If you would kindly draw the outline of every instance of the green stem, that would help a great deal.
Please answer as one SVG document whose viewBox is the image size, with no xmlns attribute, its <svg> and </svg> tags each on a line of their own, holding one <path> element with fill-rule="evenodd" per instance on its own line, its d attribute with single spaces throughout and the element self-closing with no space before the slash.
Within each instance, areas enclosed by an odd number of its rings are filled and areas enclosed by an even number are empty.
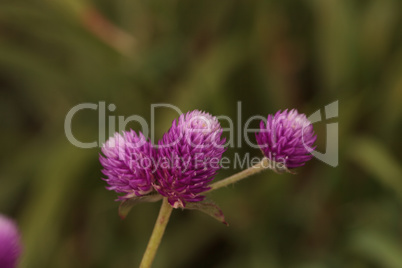
<svg viewBox="0 0 402 268">
<path fill-rule="evenodd" d="M 209 192 L 236 182 L 240 180 L 260 172 L 264 170 L 269 168 L 275 170 L 271 165 L 272 164 L 268 158 L 264 157 L 259 163 L 251 167 L 231 176 L 219 181 L 214 183 L 211 185 L 211 189 L 206 192 Z"/>
<path fill-rule="evenodd" d="M 163 198 L 162 205 L 150 239 L 147 248 L 145 252 L 141 263 L 139 268 L 150 268 L 155 257 L 156 253 L 161 241 L 163 235 L 171 214 L 172 210 L 172 206 L 168 202 L 167 198 Z M 268 158 L 264 157 L 259 163 L 247 169 L 240 172 L 215 183 L 211 185 L 211 189 L 205 192 L 209 192 L 220 188 L 234 183 L 238 181 L 267 169 L 271 169 L 276 172 L 279 171 L 275 168 L 276 162 L 271 162 Z"/>
<path fill-rule="evenodd" d="M 163 198 L 163 199 L 159 214 L 147 247 L 140 265 L 140 268 L 150 268 L 155 257 L 156 253 L 161 241 L 163 235 L 171 214 L 172 210 L 172 206 L 168 202 L 167 198 Z"/>
</svg>

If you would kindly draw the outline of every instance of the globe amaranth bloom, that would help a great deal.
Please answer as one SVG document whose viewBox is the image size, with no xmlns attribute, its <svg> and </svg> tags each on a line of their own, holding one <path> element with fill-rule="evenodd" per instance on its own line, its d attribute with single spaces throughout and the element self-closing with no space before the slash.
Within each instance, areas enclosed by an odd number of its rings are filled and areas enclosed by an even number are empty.
<svg viewBox="0 0 402 268">
<path fill-rule="evenodd" d="M 113 190 L 118 193 L 123 193 L 124 195 L 119 197 L 118 200 L 123 200 L 138 196 L 142 196 L 153 191 L 153 185 L 154 177 L 152 173 L 153 167 L 153 163 L 156 152 L 151 143 L 147 141 L 142 133 L 137 134 L 132 130 L 124 132 L 122 136 L 118 132 L 103 145 L 102 150 L 104 156 L 100 155 L 100 161 L 104 169 L 102 170 L 103 174 L 107 176 L 107 179 L 103 179 L 110 185 L 106 188 L 109 190 Z"/>
<path fill-rule="evenodd" d="M 268 114 L 267 122 L 261 121 L 260 126 L 260 131 L 256 133 L 256 139 L 258 144 L 266 157 L 272 161 L 283 164 L 286 168 L 290 169 L 302 166 L 309 160 L 312 158 L 311 152 L 316 147 L 312 147 L 316 139 L 316 135 L 314 135 L 313 127 L 311 123 L 304 114 L 300 114 L 294 109 L 289 112 L 286 110 L 282 112 L 278 111 L 274 116 Z"/>
<path fill-rule="evenodd" d="M 11 220 L 4 216 L 0 215 L 0 268 L 15 268 L 17 264 L 19 257 L 21 253 L 21 248 L 20 235 L 17 227 L 15 223 Z"/>
<path fill-rule="evenodd" d="M 196 110 L 186 114 L 182 114 L 178 119 L 173 121 L 172 126 L 159 142 L 158 157 L 159 163 L 155 174 L 156 178 L 154 187 L 162 196 L 167 197 L 170 204 L 175 208 L 181 207 L 184 208 L 187 202 L 197 202 L 201 201 L 206 197 L 199 194 L 210 189 L 208 183 L 213 179 L 220 167 L 220 162 L 222 155 L 226 149 L 224 147 L 225 139 L 221 137 L 222 129 L 217 119 L 210 114 Z"/>
</svg>

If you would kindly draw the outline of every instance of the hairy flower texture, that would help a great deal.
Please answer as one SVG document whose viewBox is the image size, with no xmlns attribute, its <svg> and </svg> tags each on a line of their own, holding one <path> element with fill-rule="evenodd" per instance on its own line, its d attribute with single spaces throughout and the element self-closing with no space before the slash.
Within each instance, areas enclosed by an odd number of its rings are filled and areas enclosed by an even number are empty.
<svg viewBox="0 0 402 268">
<path fill-rule="evenodd" d="M 300 114 L 294 109 L 289 112 L 286 110 L 282 112 L 278 111 L 274 116 L 268 114 L 267 122 L 261 121 L 260 126 L 260 131 L 256 135 L 256 140 L 264 154 L 268 158 L 272 161 L 283 164 L 289 169 L 295 168 L 303 165 L 312 158 L 311 152 L 316 147 L 312 147 L 316 139 L 316 135 L 314 135 L 313 127 L 311 123 L 304 114 Z"/>
<path fill-rule="evenodd" d="M 102 170 L 103 174 L 107 176 L 107 179 L 103 179 L 110 185 L 106 188 L 109 190 L 113 190 L 118 193 L 122 193 L 125 194 L 117 199 L 121 201 L 137 196 L 142 196 L 149 193 L 153 190 L 152 184 L 154 180 L 154 177 L 152 173 L 154 159 L 156 152 L 151 143 L 147 141 L 141 132 L 137 135 L 132 129 L 122 134 L 117 133 L 112 137 L 103 145 L 102 150 L 104 156 L 100 155 L 100 161 L 104 169 Z"/>
<path fill-rule="evenodd" d="M 20 236 L 16 224 L 11 220 L 4 216 L 0 215 L 0 268 L 13 268 L 17 266 L 18 259 L 21 253 Z"/>
<path fill-rule="evenodd" d="M 160 162 L 155 175 L 156 179 L 154 187 L 161 195 L 167 197 L 170 204 L 175 208 L 181 207 L 184 208 L 187 202 L 197 202 L 201 201 L 206 197 L 199 194 L 210 189 L 208 183 L 213 179 L 220 167 L 220 161 L 225 149 L 223 145 L 226 139 L 221 138 L 222 129 L 217 119 L 210 114 L 196 110 L 183 114 L 177 119 L 173 121 L 172 126 L 159 142 L 158 158 Z"/>
</svg>

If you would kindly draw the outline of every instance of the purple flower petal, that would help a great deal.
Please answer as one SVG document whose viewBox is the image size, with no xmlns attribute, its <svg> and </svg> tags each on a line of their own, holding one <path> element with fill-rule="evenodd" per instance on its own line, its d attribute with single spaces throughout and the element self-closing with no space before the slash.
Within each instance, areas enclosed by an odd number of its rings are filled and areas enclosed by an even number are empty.
<svg viewBox="0 0 402 268">
<path fill-rule="evenodd" d="M 208 183 L 213 179 L 220 167 L 217 163 L 221 160 L 222 155 L 226 149 L 223 146 L 225 139 L 221 137 L 222 129 L 217 119 L 210 114 L 196 110 L 183 114 L 176 120 L 174 120 L 172 126 L 159 142 L 158 159 L 164 159 L 166 165 L 159 165 L 155 175 L 156 179 L 154 186 L 157 191 L 162 195 L 168 198 L 169 203 L 176 208 L 185 206 L 187 202 L 197 202 L 202 201 L 205 197 L 199 194 L 209 189 Z"/>
<path fill-rule="evenodd" d="M 104 156 L 100 155 L 100 162 L 104 168 L 101 172 L 108 177 L 105 181 L 110 185 L 106 188 L 109 190 L 113 190 L 118 193 L 122 193 L 125 195 L 119 197 L 119 201 L 130 198 L 134 196 L 143 196 L 153 191 L 152 183 L 155 181 L 152 172 L 154 165 L 154 158 L 156 154 L 155 150 L 150 142 L 148 142 L 141 132 L 138 136 L 133 130 L 130 130 L 121 135 L 117 133 L 112 137 L 103 145 L 102 150 Z"/>
<path fill-rule="evenodd" d="M 315 149 L 313 145 L 316 139 L 311 122 L 306 117 L 304 114 L 300 114 L 294 109 L 289 112 L 286 110 L 282 112 L 278 111 L 274 116 L 268 114 L 267 122 L 261 121 L 260 126 L 260 131 L 256 135 L 256 140 L 265 156 L 271 160 L 285 165 L 289 169 L 298 167 L 303 165 L 312 158 L 311 151 Z"/>
<path fill-rule="evenodd" d="M 16 225 L 13 221 L 9 219 L 4 216 L 0 215 L 0 268 L 15 268 L 22 250 L 19 233 Z"/>
</svg>

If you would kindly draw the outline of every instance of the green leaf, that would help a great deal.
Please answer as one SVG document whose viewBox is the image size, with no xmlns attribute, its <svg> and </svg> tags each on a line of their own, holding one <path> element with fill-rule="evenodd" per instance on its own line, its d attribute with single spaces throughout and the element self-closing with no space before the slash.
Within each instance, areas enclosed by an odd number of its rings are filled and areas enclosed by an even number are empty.
<svg viewBox="0 0 402 268">
<path fill-rule="evenodd" d="M 128 214 L 132 208 L 133 207 L 138 204 L 140 203 L 149 202 L 154 202 L 158 201 L 162 199 L 162 196 L 158 194 L 149 194 L 151 195 L 142 196 L 138 197 L 136 196 L 132 198 L 122 201 L 119 207 L 119 217 L 120 215 L 121 219 L 125 219 Z"/>
<path fill-rule="evenodd" d="M 223 213 L 221 209 L 216 205 L 212 203 L 200 202 L 196 202 L 192 203 L 187 203 L 185 207 L 185 209 L 199 210 L 200 211 L 210 216 L 228 226 L 228 224 L 225 220 L 224 214 Z"/>
</svg>

